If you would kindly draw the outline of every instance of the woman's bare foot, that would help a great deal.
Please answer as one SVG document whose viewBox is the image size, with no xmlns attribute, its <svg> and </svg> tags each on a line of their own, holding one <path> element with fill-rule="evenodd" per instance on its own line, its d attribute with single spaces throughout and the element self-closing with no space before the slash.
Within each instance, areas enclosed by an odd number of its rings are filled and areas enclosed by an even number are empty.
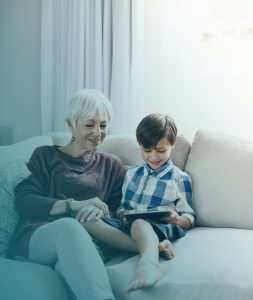
<svg viewBox="0 0 253 300">
<path fill-rule="evenodd" d="M 126 292 L 130 292 L 139 289 L 151 287 L 162 277 L 162 275 L 160 271 L 159 264 L 152 261 L 146 258 L 141 257 L 136 271 L 132 280 L 126 290 Z"/>
<path fill-rule="evenodd" d="M 175 255 L 174 251 L 173 250 L 172 243 L 168 240 L 163 240 L 163 241 L 159 243 L 158 248 L 160 253 L 162 253 L 163 257 L 168 260 L 173 258 Z"/>
</svg>

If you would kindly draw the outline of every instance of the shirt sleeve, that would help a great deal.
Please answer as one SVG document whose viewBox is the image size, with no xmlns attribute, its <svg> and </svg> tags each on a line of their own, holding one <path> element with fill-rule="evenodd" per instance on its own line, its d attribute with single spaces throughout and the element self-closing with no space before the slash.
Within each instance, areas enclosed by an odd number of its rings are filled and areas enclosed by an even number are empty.
<svg viewBox="0 0 253 300">
<path fill-rule="evenodd" d="M 180 176 L 180 177 L 177 182 L 177 190 L 176 211 L 180 214 L 178 215 L 184 216 L 189 218 L 192 224 L 193 227 L 195 223 L 195 214 L 192 208 L 192 186 L 190 178 L 188 175 L 183 175 L 185 176 Z"/>
<path fill-rule="evenodd" d="M 21 217 L 30 217 L 28 218 L 49 216 L 51 209 L 53 205 L 57 200 L 46 196 L 46 192 L 48 185 L 50 181 L 50 177 L 47 169 L 46 168 L 46 158 L 43 154 L 45 153 L 39 148 L 37 148 L 32 155 L 29 161 L 27 166 L 31 173 L 29 177 L 17 185 L 15 192 L 15 206 L 18 213 Z"/>
</svg>

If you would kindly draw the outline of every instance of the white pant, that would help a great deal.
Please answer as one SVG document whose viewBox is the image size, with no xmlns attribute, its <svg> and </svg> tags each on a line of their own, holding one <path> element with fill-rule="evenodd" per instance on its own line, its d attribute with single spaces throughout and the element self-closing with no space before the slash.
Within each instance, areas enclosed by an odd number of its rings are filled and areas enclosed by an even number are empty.
<svg viewBox="0 0 253 300">
<path fill-rule="evenodd" d="M 34 262 L 41 264 L 55 266 L 55 270 L 61 275 L 78 300 L 96 300 L 115 299 L 112 293 L 106 269 L 89 234 L 77 220 L 69 218 L 63 218 L 42 226 L 35 230 L 30 239 L 28 260 Z"/>
</svg>

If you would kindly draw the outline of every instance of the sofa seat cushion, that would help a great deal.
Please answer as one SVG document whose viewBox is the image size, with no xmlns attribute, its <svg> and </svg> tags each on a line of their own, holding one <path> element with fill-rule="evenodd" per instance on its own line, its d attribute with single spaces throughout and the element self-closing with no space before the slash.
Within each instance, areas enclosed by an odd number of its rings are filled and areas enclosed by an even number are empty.
<svg viewBox="0 0 253 300">
<path fill-rule="evenodd" d="M 176 254 L 175 258 L 170 261 L 161 260 L 161 269 L 163 277 L 156 285 L 155 287 L 126 294 L 124 291 L 132 277 L 137 265 L 138 257 L 136 255 L 119 264 L 116 260 L 115 264 L 110 263 L 107 268 L 112 286 L 117 299 L 126 300 L 142 300 L 165 299 L 165 294 L 167 299 L 180 300 L 184 299 L 191 300 L 201 299 L 210 300 L 239 300 L 237 299 L 249 300 L 253 300 L 253 266 L 251 262 L 253 245 L 253 231 L 250 230 L 222 228 L 195 228 L 188 232 L 186 236 L 174 243 L 174 249 Z"/>
<path fill-rule="evenodd" d="M 1 272 L 0 289 L 0 299 L 23 300 L 33 299 L 40 300 L 68 300 L 68 292 L 67 288 L 62 280 L 59 276 L 54 270 L 49 267 L 41 265 L 28 262 L 19 261 L 15 261 L 3 258 L 0 258 L 0 268 Z"/>
</svg>

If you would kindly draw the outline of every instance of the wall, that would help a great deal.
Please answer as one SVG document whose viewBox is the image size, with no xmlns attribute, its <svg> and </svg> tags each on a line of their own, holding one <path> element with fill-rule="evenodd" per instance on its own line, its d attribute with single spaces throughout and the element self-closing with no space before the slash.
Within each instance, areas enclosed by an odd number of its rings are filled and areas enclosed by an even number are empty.
<svg viewBox="0 0 253 300">
<path fill-rule="evenodd" d="M 155 111 L 169 114 L 175 118 L 181 132 L 192 138 L 197 129 L 204 129 L 226 133 L 253 139 L 253 123 L 252 119 L 253 99 L 253 78 L 252 74 L 253 66 L 253 35 L 252 31 L 247 34 L 231 34 L 209 38 L 203 38 L 202 33 L 205 29 L 205 24 L 211 11 L 217 4 L 218 0 L 200 0 L 180 1 L 166 0 L 157 2 L 153 0 L 146 0 L 145 23 L 144 73 L 144 91 L 142 107 L 142 116 Z M 233 6 L 228 0 L 229 5 L 228 10 Z M 251 15 L 251 25 L 253 25 L 252 13 Z"/>
<path fill-rule="evenodd" d="M 40 122 L 40 24 L 41 0 L 0 0 L 0 145 L 17 142 L 34 135 L 38 135 L 41 133 Z"/>
<path fill-rule="evenodd" d="M 210 11 L 217 0 L 187 0 L 182 1 L 166 0 L 145 0 L 145 29 L 143 57 L 144 64 L 140 69 L 144 74 L 144 92 L 134 99 L 134 107 L 127 112 L 127 122 L 123 122 L 122 126 L 115 125 L 115 133 L 122 133 L 122 127 L 126 128 L 124 133 L 134 134 L 136 126 L 142 117 L 148 113 L 156 111 L 168 113 L 175 118 L 181 132 L 192 138 L 196 130 L 200 128 L 222 132 L 252 138 L 253 123 L 251 115 L 253 99 L 253 35 L 208 39 L 203 39 L 200 34 L 204 29 L 203 25 Z M 0 0 L 0 145 L 19 141 L 30 136 L 40 134 L 40 24 L 41 0 Z M 159 10 L 158 3 L 166 6 Z"/>
</svg>

